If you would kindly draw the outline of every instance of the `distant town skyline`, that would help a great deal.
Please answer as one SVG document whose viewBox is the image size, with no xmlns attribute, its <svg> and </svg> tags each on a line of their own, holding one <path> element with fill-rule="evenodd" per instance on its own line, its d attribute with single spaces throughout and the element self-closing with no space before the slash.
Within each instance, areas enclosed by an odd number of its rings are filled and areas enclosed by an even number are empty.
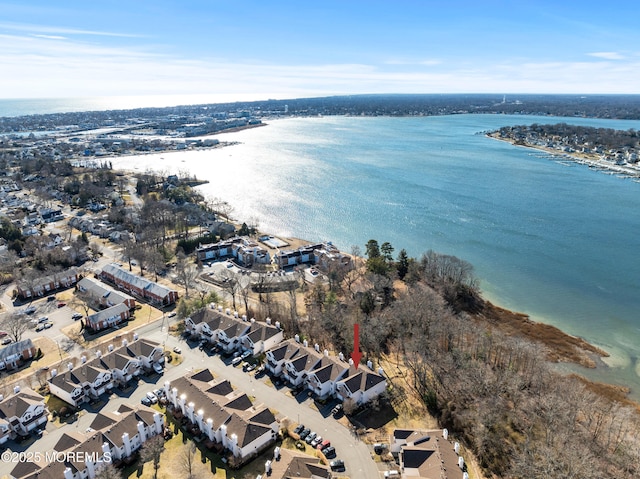
<svg viewBox="0 0 640 479">
<path fill-rule="evenodd" d="M 336 1 L 311 2 L 250 0 L 235 2 L 214 0 L 101 2 L 28 0 L 20 3 L 0 1 L 0 63 L 3 73 L 0 77 L 1 98 L 61 98 L 107 96 L 155 96 L 198 97 L 214 102 L 372 93 L 553 93 L 640 93 L 640 30 L 636 25 L 640 7 L 636 2 L 555 1 L 545 0 L 521 1 Z"/>
</svg>

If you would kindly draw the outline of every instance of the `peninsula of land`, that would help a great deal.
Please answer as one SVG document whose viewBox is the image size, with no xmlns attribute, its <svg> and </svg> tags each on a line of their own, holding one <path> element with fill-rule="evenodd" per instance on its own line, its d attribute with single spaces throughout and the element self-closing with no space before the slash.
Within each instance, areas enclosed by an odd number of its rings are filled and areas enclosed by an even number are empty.
<svg viewBox="0 0 640 479">
<path fill-rule="evenodd" d="M 604 128 L 598 128 L 570 125 L 563 123 L 549 125 L 538 124 L 503 127 L 486 135 L 492 138 L 507 141 L 517 146 L 523 146 L 540 150 L 550 154 L 550 158 L 557 160 L 568 160 L 585 165 L 611 174 L 615 174 L 623 178 L 640 178 L 640 137 L 635 130 L 622 131 Z"/>
</svg>

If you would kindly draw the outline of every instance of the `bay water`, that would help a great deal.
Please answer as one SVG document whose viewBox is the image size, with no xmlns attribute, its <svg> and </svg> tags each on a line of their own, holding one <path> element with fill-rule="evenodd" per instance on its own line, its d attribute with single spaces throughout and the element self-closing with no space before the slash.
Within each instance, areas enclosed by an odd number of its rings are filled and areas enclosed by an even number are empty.
<svg viewBox="0 0 640 479">
<path fill-rule="evenodd" d="M 397 253 L 402 247 L 415 257 L 430 249 L 459 257 L 473 264 L 485 297 L 504 307 L 529 314 L 534 320 L 549 323 L 607 350 L 606 366 L 593 371 L 578 370 L 589 378 L 632 387 L 634 398 L 640 398 L 640 212 L 640 183 L 599 172 L 582 165 L 553 160 L 541 152 L 488 138 L 480 133 L 506 125 L 561 122 L 621 129 L 640 128 L 640 121 L 628 121 L 500 115 L 456 115 L 435 117 L 389 118 L 329 117 L 276 120 L 263 127 L 217 136 L 222 141 L 234 141 L 240 144 L 212 150 L 144 155 L 112 161 L 116 168 L 159 171 L 167 173 L 189 172 L 210 182 L 200 188 L 205 195 L 226 200 L 234 207 L 233 216 L 241 221 L 257 220 L 262 231 L 319 241 L 331 241 L 347 253 L 353 245 L 363 246 L 371 238 L 392 243 Z"/>
<path fill-rule="evenodd" d="M 114 168 L 142 170 L 151 169 L 167 173 L 188 172 L 210 182 L 200 187 L 202 193 L 228 201 L 234 207 L 233 216 L 243 221 L 257 220 L 262 231 L 319 241 L 331 241 L 346 252 L 374 238 L 417 256 L 430 249 L 460 257 L 473 264 L 485 297 L 498 305 L 528 314 L 535 320 L 553 324 L 608 351 L 607 366 L 589 371 L 573 368 L 593 379 L 632 387 L 632 396 L 640 400 L 640 212 L 640 183 L 562 161 L 554 161 L 540 152 L 487 138 L 479 133 L 508 125 L 558 122 L 619 129 L 640 129 L 640 121 L 500 115 L 455 115 L 411 118 L 361 117 L 296 118 L 269 122 L 267 126 L 217 136 L 222 141 L 235 141 L 237 145 L 211 150 L 163 153 L 113 159 Z M 161 106 L 157 98 L 122 98 L 119 104 L 112 99 L 0 100 L 0 116 L 154 106 Z M 162 99 L 163 104 L 181 103 Z"/>
</svg>

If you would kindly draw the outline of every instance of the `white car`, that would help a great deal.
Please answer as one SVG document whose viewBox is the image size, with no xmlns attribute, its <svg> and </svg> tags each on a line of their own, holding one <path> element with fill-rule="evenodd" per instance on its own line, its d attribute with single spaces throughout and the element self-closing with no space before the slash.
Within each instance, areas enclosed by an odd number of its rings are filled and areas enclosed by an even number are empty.
<svg viewBox="0 0 640 479">
<path fill-rule="evenodd" d="M 156 404 L 158 402 L 158 398 L 157 397 L 153 392 L 150 391 L 146 393 L 146 397 L 150 400 L 152 404 Z"/>
<path fill-rule="evenodd" d="M 177 346 L 173 348 L 173 352 L 177 354 L 181 354 L 181 349 Z"/>
</svg>

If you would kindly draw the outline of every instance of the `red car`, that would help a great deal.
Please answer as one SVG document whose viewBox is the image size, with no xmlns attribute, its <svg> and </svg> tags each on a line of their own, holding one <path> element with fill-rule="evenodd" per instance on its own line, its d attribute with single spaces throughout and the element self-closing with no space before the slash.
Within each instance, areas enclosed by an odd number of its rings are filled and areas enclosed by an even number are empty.
<svg viewBox="0 0 640 479">
<path fill-rule="evenodd" d="M 62 308 L 62 307 L 66 306 L 66 303 L 62 302 L 59 302 L 57 306 L 58 308 Z"/>
</svg>

